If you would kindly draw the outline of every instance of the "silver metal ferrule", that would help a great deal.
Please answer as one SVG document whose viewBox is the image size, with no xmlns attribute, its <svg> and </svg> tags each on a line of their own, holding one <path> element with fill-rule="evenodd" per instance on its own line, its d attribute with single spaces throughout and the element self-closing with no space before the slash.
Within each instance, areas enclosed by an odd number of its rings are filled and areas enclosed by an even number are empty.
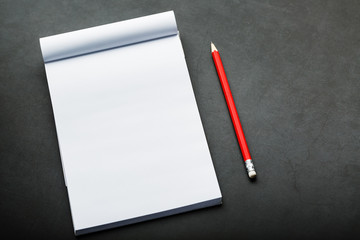
<svg viewBox="0 0 360 240">
<path fill-rule="evenodd" d="M 256 176 L 256 174 L 255 170 L 254 165 L 251 159 L 249 159 L 245 161 L 245 163 L 246 169 L 250 178 L 252 178 Z"/>
</svg>

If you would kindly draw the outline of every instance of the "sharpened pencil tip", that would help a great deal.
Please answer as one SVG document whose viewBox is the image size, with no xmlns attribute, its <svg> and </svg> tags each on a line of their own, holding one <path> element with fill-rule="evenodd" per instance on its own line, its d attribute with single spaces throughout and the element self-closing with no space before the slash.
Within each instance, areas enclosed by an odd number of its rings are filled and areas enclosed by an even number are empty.
<svg viewBox="0 0 360 240">
<path fill-rule="evenodd" d="M 214 44 L 211 42 L 211 52 L 218 51 Z"/>
</svg>

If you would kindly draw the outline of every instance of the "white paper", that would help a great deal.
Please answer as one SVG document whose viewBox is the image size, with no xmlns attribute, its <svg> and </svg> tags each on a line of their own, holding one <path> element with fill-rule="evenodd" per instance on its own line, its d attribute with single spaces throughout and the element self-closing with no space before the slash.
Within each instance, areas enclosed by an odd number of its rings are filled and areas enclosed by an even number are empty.
<svg viewBox="0 0 360 240">
<path fill-rule="evenodd" d="M 48 62 L 61 59 L 103 50 L 135 43 L 145 41 L 177 34 L 177 28 L 175 18 L 173 11 L 152 15 L 100 26 L 99 26 L 76 31 L 65 33 L 39 39 L 41 46 L 44 62 Z"/>
<path fill-rule="evenodd" d="M 180 40 L 178 35 L 171 35 L 158 39 L 139 43 L 50 62 L 45 64 L 57 131 L 63 167 L 65 172 L 75 233 L 81 230 L 180 208 L 216 199 L 221 199 L 221 195 L 193 92 Z M 97 36 L 101 26 L 86 34 Z M 121 38 L 126 34 L 122 33 Z"/>
</svg>

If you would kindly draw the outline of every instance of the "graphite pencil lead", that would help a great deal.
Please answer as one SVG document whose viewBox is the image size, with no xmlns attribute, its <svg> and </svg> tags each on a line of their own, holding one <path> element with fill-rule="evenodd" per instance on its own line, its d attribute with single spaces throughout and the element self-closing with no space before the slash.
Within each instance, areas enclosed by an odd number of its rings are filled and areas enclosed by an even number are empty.
<svg viewBox="0 0 360 240">
<path fill-rule="evenodd" d="M 218 51 L 214 44 L 211 42 L 211 52 Z"/>
</svg>

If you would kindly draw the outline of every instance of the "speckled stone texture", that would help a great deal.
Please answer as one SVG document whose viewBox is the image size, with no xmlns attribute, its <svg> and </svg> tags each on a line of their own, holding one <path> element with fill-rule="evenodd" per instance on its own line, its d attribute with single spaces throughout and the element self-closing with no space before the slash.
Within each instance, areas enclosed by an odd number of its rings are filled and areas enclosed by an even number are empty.
<svg viewBox="0 0 360 240">
<path fill-rule="evenodd" d="M 0 234 L 2 239 L 75 239 L 66 188 L 64 182 L 49 92 L 38 39 L 42 37 L 171 10 L 175 13 L 196 98 L 223 196 L 223 205 L 84 236 L 80 239 L 312 239 L 344 239 L 360 235 L 360 5 L 360 1 L 259 1 L 78 1 L 37 1 L 1 0 L 0 5 Z M 248 179 L 227 108 L 210 52 L 210 41 L 214 42 L 220 53 L 258 175 L 256 182 Z"/>
</svg>

